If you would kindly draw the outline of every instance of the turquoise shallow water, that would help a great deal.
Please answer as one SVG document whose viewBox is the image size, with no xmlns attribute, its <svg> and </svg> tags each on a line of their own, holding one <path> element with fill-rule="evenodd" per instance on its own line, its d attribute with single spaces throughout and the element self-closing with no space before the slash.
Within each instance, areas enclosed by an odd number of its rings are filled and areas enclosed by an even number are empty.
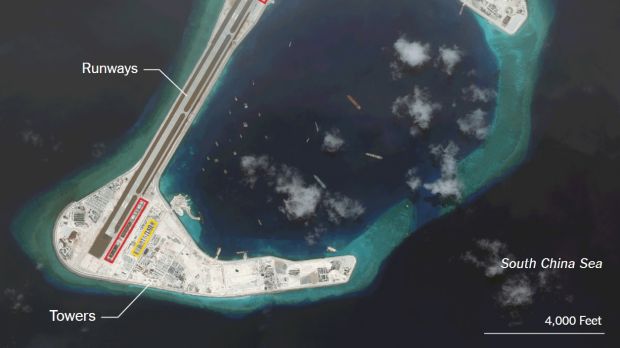
<svg viewBox="0 0 620 348">
<path fill-rule="evenodd" d="M 544 1 L 529 1 L 530 19 L 515 37 L 508 37 L 480 19 L 486 40 L 495 56 L 500 69 L 496 115 L 491 131 L 484 144 L 459 163 L 459 172 L 465 186 L 465 196 L 470 198 L 500 178 L 522 161 L 526 153 L 530 136 L 530 110 L 533 90 L 536 83 L 540 55 L 552 17 L 551 3 Z M 134 294 L 138 289 L 79 277 L 64 269 L 56 258 L 51 241 L 52 226 L 60 210 L 69 202 L 80 198 L 127 170 L 139 158 L 175 95 L 168 89 L 153 98 L 145 113 L 156 117 L 142 118 L 125 150 L 110 156 L 96 166 L 76 175 L 30 202 L 12 224 L 12 230 L 21 247 L 42 270 L 50 281 L 60 286 L 79 291 L 120 294 Z M 299 304 L 362 291 L 375 279 L 385 258 L 406 238 L 420 226 L 415 206 L 406 200 L 394 205 L 348 245 L 340 249 L 339 253 L 356 255 L 358 262 L 350 282 L 343 286 L 290 292 L 274 295 L 266 295 L 226 299 L 209 299 L 154 290 L 146 292 L 147 296 L 221 311 L 229 314 L 243 313 L 274 304 Z M 181 81 L 185 79 L 206 42 L 222 1 L 207 1 L 194 12 L 183 52 L 187 52 L 180 66 L 173 69 Z M 200 226 L 182 219 L 194 237 L 200 233 Z"/>
</svg>

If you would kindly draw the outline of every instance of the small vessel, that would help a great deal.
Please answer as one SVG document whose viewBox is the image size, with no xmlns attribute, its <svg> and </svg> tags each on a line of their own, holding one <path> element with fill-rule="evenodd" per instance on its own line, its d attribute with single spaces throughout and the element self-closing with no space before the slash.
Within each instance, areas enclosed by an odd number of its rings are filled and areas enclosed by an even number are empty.
<svg viewBox="0 0 620 348">
<path fill-rule="evenodd" d="M 320 129 L 317 122 L 314 122 L 316 132 L 319 133 Z"/>
<path fill-rule="evenodd" d="M 313 175 L 313 176 L 315 180 L 323 189 L 327 189 L 327 187 L 326 185 L 317 175 Z"/>
<path fill-rule="evenodd" d="M 376 159 L 381 160 L 383 160 L 383 157 L 379 155 L 371 153 L 367 153 L 369 152 L 365 153 L 366 156 Z"/>
<path fill-rule="evenodd" d="M 293 42 L 291 41 L 290 40 L 288 47 L 290 48 L 291 47 Z"/>
<path fill-rule="evenodd" d="M 361 110 L 362 108 L 362 107 L 353 96 L 349 95 L 347 95 L 347 98 L 356 109 Z"/>
<path fill-rule="evenodd" d="M 222 249 L 220 248 L 222 247 L 218 247 L 216 251 L 215 259 L 218 259 Z"/>
<path fill-rule="evenodd" d="M 263 226 L 262 221 L 259 219 L 257 219 L 258 224 L 259 226 Z"/>
<path fill-rule="evenodd" d="M 337 251 L 334 247 L 330 246 L 326 246 L 328 247 L 326 248 L 327 252 L 333 253 Z"/>
</svg>

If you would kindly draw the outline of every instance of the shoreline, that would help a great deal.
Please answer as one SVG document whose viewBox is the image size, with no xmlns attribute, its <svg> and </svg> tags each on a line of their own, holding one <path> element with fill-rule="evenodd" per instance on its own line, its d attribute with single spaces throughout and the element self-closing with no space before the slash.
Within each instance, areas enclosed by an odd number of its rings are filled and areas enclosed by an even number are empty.
<svg viewBox="0 0 620 348">
<path fill-rule="evenodd" d="M 300 290 L 276 296 L 263 295 L 211 300 L 186 299 L 186 295 L 155 290 L 147 296 L 228 312 L 245 312 L 261 308 L 270 304 L 292 304 L 318 300 L 330 297 L 347 295 L 363 291 L 373 281 L 388 255 L 397 246 L 419 226 L 415 226 L 415 209 L 406 200 L 397 204 L 382 215 L 343 250 L 358 258 L 357 272 L 348 283 L 334 288 L 322 288 L 309 291 Z M 522 40 L 528 35 L 539 34 L 539 46 L 546 34 L 546 24 L 539 32 L 530 21 L 516 37 L 509 37 L 502 41 L 503 37 L 494 32 L 487 24 L 479 21 L 485 34 L 485 39 L 498 60 L 500 71 L 498 87 L 498 102 L 496 106 L 497 117 L 493 125 L 488 139 L 482 147 L 459 162 L 459 170 L 467 184 L 467 198 L 489 184 L 488 180 L 494 180 L 503 175 L 505 170 L 517 164 L 523 157 L 529 143 L 529 125 L 532 90 L 520 91 L 529 103 L 520 103 L 519 112 L 525 108 L 528 112 L 524 114 L 514 111 L 504 114 L 499 111 L 506 109 L 511 110 L 510 100 L 506 101 L 506 92 L 510 79 L 509 72 L 503 71 L 507 62 L 502 60 L 510 56 L 511 44 L 518 45 L 508 41 L 518 38 Z M 505 145 L 499 148 L 510 151 L 509 156 L 500 151 L 488 151 L 492 141 L 505 140 L 498 132 L 512 125 L 513 118 L 520 122 L 520 133 L 512 143 L 513 147 Z M 129 294 L 127 287 L 120 289 L 118 285 L 95 282 L 90 284 L 82 278 L 74 275 L 77 290 L 83 290 L 84 286 L 98 290 L 105 287 L 105 293 Z M 56 189 L 32 201 L 26 208 L 30 208 L 46 198 L 52 199 L 52 192 L 59 190 L 64 185 L 59 185 Z M 47 275 L 46 278 L 56 276 L 59 284 L 72 286 L 73 282 L 62 274 Z M 535 83 L 536 71 L 527 73 L 528 78 L 525 87 L 532 87 Z M 491 168 L 485 165 L 494 158 L 503 160 L 501 166 Z M 25 218 L 25 208 L 12 226 L 13 231 L 19 230 L 18 221 Z M 537 18 L 544 22 L 545 16 L 540 11 L 542 6 L 537 3 Z M 21 240 L 20 244 L 33 260 L 37 260 L 41 255 L 29 253 Z M 372 245 L 379 234 L 385 239 L 380 246 Z M 536 61 L 542 47 L 538 46 L 530 58 Z M 394 219 L 399 221 L 401 228 L 393 228 Z M 485 180 L 473 180 L 479 177 L 481 171 L 485 176 Z M 522 68 L 525 62 L 512 62 Z M 49 261 L 45 266 L 54 268 L 54 263 Z M 399 214 L 400 219 L 395 219 L 393 214 Z M 384 232 L 391 233 L 387 239 Z M 96 165 L 93 173 L 100 167 Z M 18 232 L 14 232 L 19 241 Z M 50 247 L 54 249 L 49 238 Z M 225 72 L 220 78 L 225 78 Z M 360 254 L 365 259 L 360 260 Z"/>
</svg>

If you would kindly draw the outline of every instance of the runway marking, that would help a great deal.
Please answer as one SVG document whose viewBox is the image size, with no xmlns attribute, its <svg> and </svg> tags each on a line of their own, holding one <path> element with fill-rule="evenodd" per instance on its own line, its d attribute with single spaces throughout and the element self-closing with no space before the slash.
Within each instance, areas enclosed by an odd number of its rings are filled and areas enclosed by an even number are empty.
<svg viewBox="0 0 620 348">
<path fill-rule="evenodd" d="M 148 204 L 148 201 L 140 197 L 133 207 L 129 216 L 128 216 L 120 230 L 118 231 L 116 236 L 109 250 L 104 259 L 109 263 L 113 263 L 121 252 L 123 247 L 129 238 L 130 235 L 140 219 Z M 118 243 L 120 238 L 123 238 L 120 241 L 120 246 Z"/>
<path fill-rule="evenodd" d="M 175 142 L 185 134 L 184 128 L 191 120 L 195 108 L 200 107 L 199 102 L 203 97 L 217 71 L 221 66 L 224 60 L 224 50 L 229 50 L 239 34 L 241 25 L 247 21 L 252 3 L 255 4 L 254 0 L 235 0 L 232 9 L 227 15 L 224 23 L 212 39 L 204 55 L 193 72 L 188 82 L 184 87 L 189 89 L 198 81 L 197 87 L 190 97 L 160 69 L 143 69 L 143 71 L 158 71 L 176 87 L 181 93 L 172 110 L 166 118 L 164 125 L 159 129 L 155 140 L 149 147 L 146 154 L 141 160 L 137 171 L 131 175 L 130 181 L 105 224 L 99 234 L 99 240 L 107 236 L 105 233 L 111 222 L 115 220 L 122 204 L 130 192 L 134 192 L 134 197 L 138 194 L 144 194 L 152 182 L 157 176 L 157 172 L 167 164 L 166 160 L 174 148 Z M 172 118 L 176 115 L 177 108 L 181 107 L 185 101 L 185 111 L 191 110 L 188 115 L 182 114 L 164 142 L 164 146 L 154 153 L 155 148 L 166 131 Z M 223 38 L 223 43 L 210 63 L 205 74 L 199 74 L 209 59 L 211 54 L 218 45 L 216 44 Z M 118 224 L 122 223 L 129 212 L 127 209 L 118 219 Z M 103 247 L 102 253 L 96 253 L 91 250 L 91 254 L 100 257 L 107 248 Z M 228 28 L 235 29 L 224 37 L 224 31 Z M 235 14 L 238 14 L 231 26 L 227 25 Z M 149 164 L 152 155 L 155 155 L 154 162 Z M 235 12 L 245 4 L 239 14 Z M 138 190 L 133 190 L 136 183 Z M 187 100 L 182 99 L 187 96 Z M 101 244 L 106 241 L 102 240 Z"/>
</svg>

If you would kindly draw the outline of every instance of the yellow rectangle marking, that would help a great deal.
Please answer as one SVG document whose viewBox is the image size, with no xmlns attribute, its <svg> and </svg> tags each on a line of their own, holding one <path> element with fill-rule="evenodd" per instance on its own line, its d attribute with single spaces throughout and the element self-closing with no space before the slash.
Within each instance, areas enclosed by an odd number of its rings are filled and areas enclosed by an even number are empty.
<svg viewBox="0 0 620 348">
<path fill-rule="evenodd" d="M 131 252 L 135 257 L 140 257 L 153 236 L 158 223 L 155 219 L 150 218 L 145 225 L 140 235 L 136 241 L 135 245 Z"/>
</svg>

